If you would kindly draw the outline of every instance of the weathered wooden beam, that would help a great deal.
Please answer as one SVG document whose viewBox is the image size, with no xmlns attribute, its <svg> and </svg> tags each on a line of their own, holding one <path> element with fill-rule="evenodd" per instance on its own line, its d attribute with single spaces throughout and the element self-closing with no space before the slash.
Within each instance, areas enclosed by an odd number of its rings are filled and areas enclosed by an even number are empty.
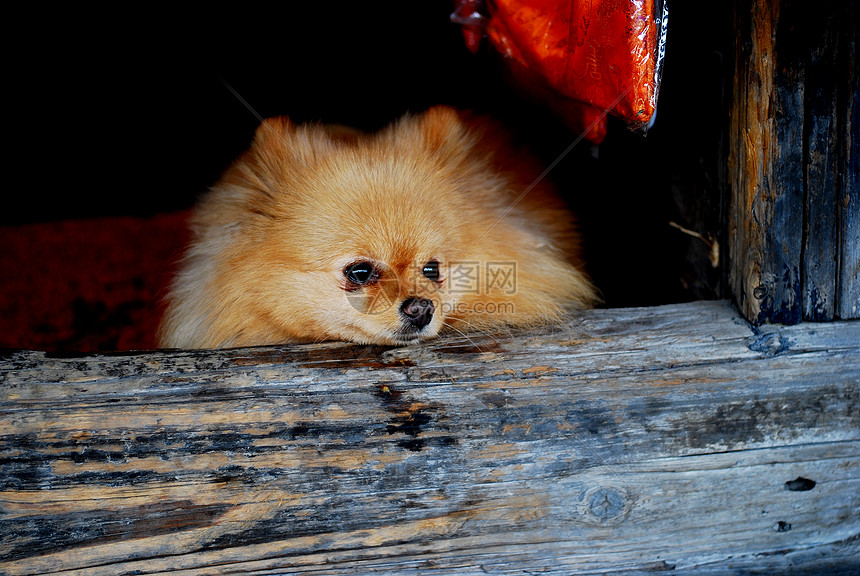
<svg viewBox="0 0 860 576">
<path fill-rule="evenodd" d="M 856 222 L 860 216 L 860 175 L 857 156 L 860 125 L 856 63 L 857 3 L 828 0 L 817 3 L 787 0 L 737 0 L 736 9 L 735 73 L 729 133 L 730 143 L 729 165 L 731 196 L 729 214 L 730 274 L 733 293 L 745 317 L 758 324 L 770 322 L 793 324 L 803 320 L 818 321 L 860 317 L 860 231 Z"/>
<path fill-rule="evenodd" d="M 491 336 L 453 336 L 407 348 L 366 347 L 336 343 L 218 351 L 176 351 L 55 358 L 40 352 L 9 352 L 0 367 L 0 573 L 7 574 L 502 574 L 511 573 L 576 574 L 675 569 L 675 573 L 709 574 L 728 570 L 773 571 L 786 567 L 849 574 L 860 562 L 860 322 L 754 329 L 723 301 L 651 308 L 589 311 L 563 329 Z"/>
<path fill-rule="evenodd" d="M 772 321 L 793 324 L 802 319 L 800 267 L 802 240 L 803 176 L 803 149 L 798 145 L 803 135 L 803 89 L 796 63 L 792 66 L 777 64 L 775 46 L 781 0 L 737 0 L 736 5 L 735 74 L 730 118 L 729 151 L 730 196 L 729 225 L 730 276 L 734 295 L 744 316 L 754 322 Z M 786 83 L 795 87 L 792 91 L 782 89 Z"/>
<path fill-rule="evenodd" d="M 840 135 L 845 154 L 841 157 L 838 172 L 837 187 L 841 206 L 840 241 L 840 274 L 838 284 L 838 317 L 843 318 L 860 318 L 860 63 L 857 52 L 860 40 L 855 3 L 851 4 L 855 11 L 853 19 L 841 23 L 844 33 L 843 48 L 839 56 L 845 60 L 844 68 L 846 72 L 843 81 L 847 88 L 841 96 L 839 110 L 842 115 L 840 125 L 842 131 Z"/>
</svg>

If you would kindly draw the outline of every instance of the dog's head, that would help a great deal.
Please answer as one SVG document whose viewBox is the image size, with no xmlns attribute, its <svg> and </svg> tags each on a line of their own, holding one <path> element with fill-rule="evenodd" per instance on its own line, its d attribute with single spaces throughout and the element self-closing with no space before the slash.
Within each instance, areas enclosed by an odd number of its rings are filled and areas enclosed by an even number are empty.
<svg viewBox="0 0 860 576">
<path fill-rule="evenodd" d="M 376 135 L 364 136 L 317 127 L 295 126 L 285 119 L 269 119 L 258 129 L 252 149 L 235 164 L 222 183 L 222 200 L 235 200 L 245 219 L 235 229 L 218 285 L 244 284 L 248 293 L 228 295 L 228 299 L 243 301 L 250 314 L 290 339 L 309 340 L 337 339 L 368 343 L 404 344 L 436 336 L 444 325 L 446 311 L 456 302 L 456 292 L 448 289 L 451 262 L 458 259 L 486 221 L 474 215 L 475 207 L 462 187 L 468 179 L 456 162 L 470 136 L 455 114 L 442 110 L 405 120 Z"/>
</svg>

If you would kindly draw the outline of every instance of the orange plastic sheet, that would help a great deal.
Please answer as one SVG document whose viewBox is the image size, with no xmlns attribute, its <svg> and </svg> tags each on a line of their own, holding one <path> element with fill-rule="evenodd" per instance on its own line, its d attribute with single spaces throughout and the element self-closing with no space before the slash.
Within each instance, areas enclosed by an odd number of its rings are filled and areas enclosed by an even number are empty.
<svg viewBox="0 0 860 576">
<path fill-rule="evenodd" d="M 611 114 L 625 121 L 632 130 L 644 130 L 654 118 L 664 53 L 668 11 L 663 0 L 456 0 L 452 20 L 462 25 L 464 40 L 471 51 L 477 51 L 483 37 L 487 37 L 494 49 L 503 55 L 519 87 L 550 106 L 570 127 L 594 143 L 600 143 L 606 135 L 606 113 Z"/>
</svg>

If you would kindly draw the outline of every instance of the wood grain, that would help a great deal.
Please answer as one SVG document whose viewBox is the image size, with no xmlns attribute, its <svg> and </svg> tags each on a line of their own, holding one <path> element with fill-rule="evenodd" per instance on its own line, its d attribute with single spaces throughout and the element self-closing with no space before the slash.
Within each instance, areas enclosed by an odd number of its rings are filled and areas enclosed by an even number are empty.
<svg viewBox="0 0 860 576">
<path fill-rule="evenodd" d="M 27 351 L 8 353 L 0 370 L 0 573 L 9 574 L 557 574 L 620 573 L 631 570 L 702 574 L 793 568 L 848 573 L 860 564 L 860 323 L 841 322 L 760 329 L 747 324 L 725 301 L 651 308 L 589 311 L 562 329 L 495 335 L 455 336 L 408 348 L 366 347 L 335 343 L 217 351 L 174 351 L 61 358 Z"/>
<path fill-rule="evenodd" d="M 857 55 L 857 46 L 860 41 L 858 30 L 856 2 L 852 6 L 854 11 L 841 25 L 845 31 L 843 36 L 848 38 L 841 53 L 845 63 L 843 80 L 847 88 L 842 97 L 842 106 L 841 137 L 845 152 L 839 165 L 838 182 L 841 221 L 840 250 L 840 272 L 838 286 L 838 317 L 843 318 L 860 318 L 860 70 L 860 62 Z"/>
<path fill-rule="evenodd" d="M 777 62 L 775 39 L 779 37 L 787 42 L 786 33 L 778 34 L 782 3 L 763 0 L 739 0 L 737 6 L 735 72 L 730 120 L 729 164 L 731 199 L 729 214 L 730 274 L 733 293 L 744 316 L 757 324 L 768 321 L 792 324 L 801 320 L 801 297 L 800 260 L 802 245 L 803 169 L 803 150 L 802 146 L 804 87 L 800 81 L 798 63 Z M 793 84 L 794 90 L 781 90 L 785 84 Z"/>
<path fill-rule="evenodd" d="M 737 0 L 736 14 L 733 93 L 729 131 L 730 151 L 729 156 L 730 192 L 729 223 L 730 285 L 743 315 L 755 324 L 772 323 L 793 324 L 804 320 L 825 321 L 860 317 L 857 287 L 860 275 L 860 237 L 856 222 L 860 213 L 857 191 L 860 175 L 856 156 L 858 147 L 856 48 L 858 14 L 856 4 L 825 0 L 814 5 L 786 0 Z"/>
</svg>

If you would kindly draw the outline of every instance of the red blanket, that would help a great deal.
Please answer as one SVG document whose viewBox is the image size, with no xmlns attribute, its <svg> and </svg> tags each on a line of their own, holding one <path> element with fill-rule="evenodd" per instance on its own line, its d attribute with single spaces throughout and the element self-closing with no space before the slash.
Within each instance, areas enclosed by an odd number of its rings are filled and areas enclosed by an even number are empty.
<svg viewBox="0 0 860 576">
<path fill-rule="evenodd" d="M 170 280 L 173 264 L 187 241 L 186 211 L 145 218 L 126 217 L 65 221 L 0 228 L 0 348 L 21 348 L 67 352 L 150 349 L 155 346 L 154 335 L 163 310 L 161 299 Z"/>
</svg>

